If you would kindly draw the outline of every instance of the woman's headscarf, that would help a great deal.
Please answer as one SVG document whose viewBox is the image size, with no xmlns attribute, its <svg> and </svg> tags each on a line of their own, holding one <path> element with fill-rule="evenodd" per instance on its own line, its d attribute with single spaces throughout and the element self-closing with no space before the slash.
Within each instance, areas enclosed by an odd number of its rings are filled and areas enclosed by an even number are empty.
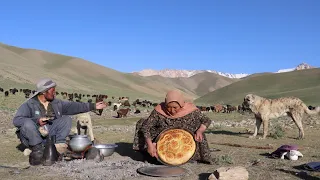
<svg viewBox="0 0 320 180">
<path fill-rule="evenodd" d="M 172 119 L 182 117 L 198 109 L 193 103 L 189 102 L 185 102 L 185 100 L 181 92 L 180 92 L 176 90 L 172 90 L 168 92 L 165 99 L 165 102 L 163 102 L 156 106 L 155 109 L 156 111 L 165 116 Z M 174 101 L 177 102 L 181 107 L 181 109 L 174 115 L 169 114 L 166 108 L 166 104 L 167 104 Z"/>
</svg>

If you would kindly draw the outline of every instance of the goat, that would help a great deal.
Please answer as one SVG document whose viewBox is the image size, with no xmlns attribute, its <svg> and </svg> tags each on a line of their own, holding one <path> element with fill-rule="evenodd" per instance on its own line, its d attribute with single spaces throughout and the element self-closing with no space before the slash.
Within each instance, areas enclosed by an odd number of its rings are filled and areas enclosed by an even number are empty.
<svg viewBox="0 0 320 180">
<path fill-rule="evenodd" d="M 134 114 L 138 114 L 142 112 L 138 109 L 136 109 L 134 113 Z"/>
<path fill-rule="evenodd" d="M 118 118 L 127 117 L 127 113 L 132 110 L 129 108 L 125 108 L 127 109 L 121 109 L 117 111 L 118 116 L 116 117 Z"/>
<path fill-rule="evenodd" d="M 113 103 L 113 105 L 114 109 L 112 110 L 117 111 L 115 110 L 119 109 L 119 107 L 123 104 L 119 103 Z"/>
</svg>

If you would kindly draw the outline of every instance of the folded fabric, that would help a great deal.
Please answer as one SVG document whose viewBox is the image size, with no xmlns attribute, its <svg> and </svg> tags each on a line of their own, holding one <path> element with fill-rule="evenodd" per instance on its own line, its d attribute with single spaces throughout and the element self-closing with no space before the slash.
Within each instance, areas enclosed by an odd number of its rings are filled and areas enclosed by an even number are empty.
<svg viewBox="0 0 320 180">
<path fill-rule="evenodd" d="M 307 163 L 304 165 L 305 169 L 309 170 L 320 171 L 320 162 L 310 162 L 308 163 Z"/>
</svg>

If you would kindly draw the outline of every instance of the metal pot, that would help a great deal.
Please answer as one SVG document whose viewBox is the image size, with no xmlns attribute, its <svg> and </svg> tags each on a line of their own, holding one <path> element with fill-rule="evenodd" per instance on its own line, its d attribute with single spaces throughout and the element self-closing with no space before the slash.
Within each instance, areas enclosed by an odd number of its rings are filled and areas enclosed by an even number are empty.
<svg viewBox="0 0 320 180">
<path fill-rule="evenodd" d="M 70 149 L 75 152 L 81 152 L 85 151 L 88 147 L 92 145 L 92 143 L 89 139 L 87 135 L 74 135 L 70 140 L 69 145 Z"/>
</svg>

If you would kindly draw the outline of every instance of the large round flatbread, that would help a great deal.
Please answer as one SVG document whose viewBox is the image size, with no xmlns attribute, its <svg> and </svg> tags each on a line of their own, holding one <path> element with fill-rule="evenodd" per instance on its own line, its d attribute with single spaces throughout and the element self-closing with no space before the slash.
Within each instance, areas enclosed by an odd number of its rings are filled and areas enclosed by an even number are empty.
<svg viewBox="0 0 320 180">
<path fill-rule="evenodd" d="M 196 144 L 192 135 L 188 132 L 182 129 L 170 129 L 165 131 L 160 134 L 157 143 L 157 148 L 158 158 L 165 163 L 172 165 L 180 165 L 185 163 L 190 160 L 194 154 L 196 150 Z"/>
</svg>

